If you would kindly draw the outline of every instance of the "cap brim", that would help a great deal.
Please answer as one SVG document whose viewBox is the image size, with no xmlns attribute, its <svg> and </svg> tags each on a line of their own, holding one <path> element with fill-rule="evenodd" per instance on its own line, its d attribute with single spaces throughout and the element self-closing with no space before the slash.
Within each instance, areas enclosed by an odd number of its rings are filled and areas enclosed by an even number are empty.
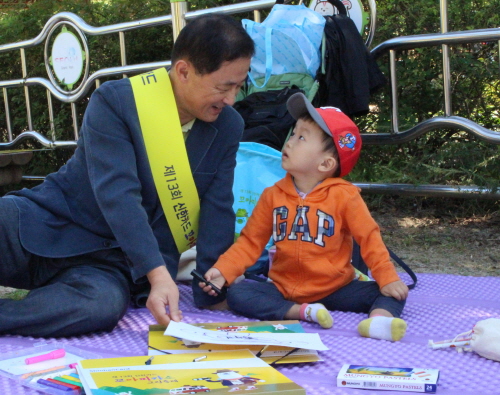
<svg viewBox="0 0 500 395">
<path fill-rule="evenodd" d="M 303 116 L 308 113 L 312 118 L 321 128 L 324 131 L 329 135 L 332 136 L 332 135 L 327 125 L 323 119 L 303 93 L 294 93 L 288 100 L 287 103 L 287 108 L 292 117 L 297 120 Z"/>
</svg>

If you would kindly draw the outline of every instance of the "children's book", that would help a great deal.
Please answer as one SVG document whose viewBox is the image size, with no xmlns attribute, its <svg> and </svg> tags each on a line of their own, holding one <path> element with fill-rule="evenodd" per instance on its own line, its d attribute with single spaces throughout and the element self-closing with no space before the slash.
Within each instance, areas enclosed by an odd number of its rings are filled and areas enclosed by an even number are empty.
<svg viewBox="0 0 500 395">
<path fill-rule="evenodd" d="M 236 345 L 202 343 L 190 341 L 176 337 L 164 335 L 165 326 L 155 325 L 149 326 L 148 355 L 158 355 L 166 353 L 207 352 L 243 349 L 247 349 L 270 364 L 276 362 L 277 364 L 288 363 L 315 362 L 321 360 L 316 350 L 304 349 L 295 350 L 291 347 L 279 346 L 272 346 L 264 347 L 260 345 Z M 299 321 L 293 320 L 286 320 L 284 321 L 235 322 L 225 323 L 207 323 L 193 324 L 193 326 L 201 327 L 208 330 L 237 333 L 306 333 Z"/>
<path fill-rule="evenodd" d="M 306 395 L 305 390 L 259 358 L 256 358 L 249 350 L 240 350 L 210 353 L 194 353 L 117 358 L 84 360 L 78 365 L 79 376 L 87 395 L 110 395 L 115 394 L 130 395 L 194 394 L 198 393 L 225 394 L 234 392 L 262 394 Z"/>
<path fill-rule="evenodd" d="M 421 392 L 432 393 L 436 392 L 439 376 L 439 369 L 413 368 L 383 367 L 364 365 L 356 365 L 344 364 L 337 377 L 337 387 L 344 387 L 383 390 L 392 390 L 414 392 Z"/>
</svg>

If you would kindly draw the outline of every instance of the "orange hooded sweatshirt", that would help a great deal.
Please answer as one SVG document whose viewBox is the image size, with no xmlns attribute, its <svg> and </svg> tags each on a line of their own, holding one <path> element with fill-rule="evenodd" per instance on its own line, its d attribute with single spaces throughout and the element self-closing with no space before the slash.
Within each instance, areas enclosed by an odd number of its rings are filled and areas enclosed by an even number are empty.
<svg viewBox="0 0 500 395">
<path fill-rule="evenodd" d="M 360 195 L 359 188 L 340 178 L 328 178 L 319 184 L 303 199 L 298 195 L 290 174 L 271 187 L 265 189 L 240 236 L 232 247 L 218 259 L 215 266 L 230 284 L 248 268 L 256 262 L 272 235 L 276 248 L 276 252 L 268 275 L 287 300 L 304 303 L 316 301 L 331 294 L 352 281 L 355 275 L 351 262 L 353 237 L 360 246 L 362 256 L 380 288 L 392 282 L 400 280 L 381 237 L 379 227 L 371 216 L 365 203 Z"/>
</svg>

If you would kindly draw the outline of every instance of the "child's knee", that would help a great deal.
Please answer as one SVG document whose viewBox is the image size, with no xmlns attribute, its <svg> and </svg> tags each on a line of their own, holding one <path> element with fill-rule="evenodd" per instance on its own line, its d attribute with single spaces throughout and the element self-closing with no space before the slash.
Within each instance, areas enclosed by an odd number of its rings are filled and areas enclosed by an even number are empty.
<svg viewBox="0 0 500 395">
<path fill-rule="evenodd" d="M 231 310 L 238 309 L 238 306 L 241 306 L 248 298 L 247 294 L 239 285 L 239 283 L 228 288 L 226 298 L 228 305 Z"/>
</svg>

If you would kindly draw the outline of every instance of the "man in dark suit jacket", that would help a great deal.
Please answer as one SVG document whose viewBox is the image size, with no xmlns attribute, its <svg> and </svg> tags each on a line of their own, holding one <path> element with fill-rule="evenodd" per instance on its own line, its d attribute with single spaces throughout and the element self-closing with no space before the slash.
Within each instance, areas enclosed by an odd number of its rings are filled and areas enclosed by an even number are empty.
<svg viewBox="0 0 500 395">
<path fill-rule="evenodd" d="M 174 280 L 178 270 L 179 254 L 159 200 L 146 153 L 130 82 L 125 79 L 105 83 L 94 92 L 86 110 L 76 151 L 71 159 L 57 172 L 49 175 L 43 183 L 31 189 L 24 189 L 0 198 L 0 285 L 31 290 L 26 298 L 19 301 L 0 299 L 0 333 L 40 336 L 71 336 L 92 331 L 112 330 L 126 311 L 131 295 L 149 291 L 146 305 L 159 324 L 167 325 L 171 320 L 180 321 L 183 317 L 178 307 L 179 293 Z M 200 215 L 197 248 L 197 268 L 203 274 L 233 242 L 235 221 L 232 190 L 235 156 L 243 129 L 242 119 L 231 106 L 246 77 L 254 50 L 253 42 L 238 22 L 225 15 L 210 14 L 193 20 L 181 32 L 174 46 L 169 74 L 185 139 L 188 157 L 200 200 Z M 225 294 L 214 300 L 202 292 L 197 283 L 193 287 L 195 304 L 200 307 L 222 302 Z"/>
</svg>

